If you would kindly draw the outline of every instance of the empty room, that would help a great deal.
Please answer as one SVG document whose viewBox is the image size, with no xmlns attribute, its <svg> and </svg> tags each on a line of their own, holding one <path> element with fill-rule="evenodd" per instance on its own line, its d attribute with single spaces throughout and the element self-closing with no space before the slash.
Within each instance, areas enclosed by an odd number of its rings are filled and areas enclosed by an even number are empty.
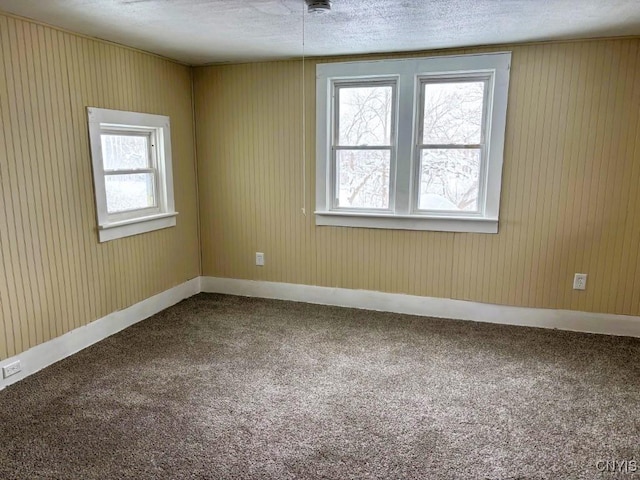
<svg viewBox="0 0 640 480">
<path fill-rule="evenodd" d="M 0 479 L 306 479 L 563 480 L 640 478 L 640 3 L 636 0 L 409 0 L 0 0 Z"/>
</svg>

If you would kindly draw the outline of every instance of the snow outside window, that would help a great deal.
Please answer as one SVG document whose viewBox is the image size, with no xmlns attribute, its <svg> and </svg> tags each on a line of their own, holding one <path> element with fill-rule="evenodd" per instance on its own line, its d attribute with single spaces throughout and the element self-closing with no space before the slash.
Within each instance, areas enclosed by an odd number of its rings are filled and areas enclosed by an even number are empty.
<svg viewBox="0 0 640 480">
<path fill-rule="evenodd" d="M 497 233 L 510 61 L 511 53 L 488 54 L 342 63 L 318 64 L 317 69 L 317 175 L 316 224 L 358 227 Z"/>
<path fill-rule="evenodd" d="M 169 117 L 157 115 L 103 109 L 88 107 L 88 118 L 96 200 L 99 238 L 102 242 L 176 225 L 172 182 L 170 128 Z"/>
</svg>

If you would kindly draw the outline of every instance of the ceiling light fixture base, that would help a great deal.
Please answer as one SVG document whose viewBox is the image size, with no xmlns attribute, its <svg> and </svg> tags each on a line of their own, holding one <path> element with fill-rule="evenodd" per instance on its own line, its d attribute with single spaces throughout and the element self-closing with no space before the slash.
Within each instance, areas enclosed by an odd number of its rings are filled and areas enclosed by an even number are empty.
<svg viewBox="0 0 640 480">
<path fill-rule="evenodd" d="M 320 14 L 328 12 L 331 10 L 331 0 L 305 0 L 308 8 L 308 13 L 315 14 Z"/>
</svg>

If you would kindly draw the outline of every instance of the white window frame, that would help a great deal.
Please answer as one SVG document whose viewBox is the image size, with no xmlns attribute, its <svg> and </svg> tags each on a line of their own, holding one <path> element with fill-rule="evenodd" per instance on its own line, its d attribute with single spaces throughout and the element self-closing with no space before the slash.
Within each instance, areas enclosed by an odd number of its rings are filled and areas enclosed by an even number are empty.
<svg viewBox="0 0 640 480">
<path fill-rule="evenodd" d="M 169 116 L 88 107 L 87 112 L 95 194 L 99 242 L 103 242 L 175 226 L 177 213 L 175 209 L 173 187 L 170 122 Z M 114 213 L 108 213 L 107 206 L 105 180 L 108 175 L 136 174 L 134 173 L 154 173 L 154 197 L 156 206 Z M 101 134 L 110 134 L 148 136 L 150 166 L 141 169 L 105 171 L 102 153 Z"/>
<path fill-rule="evenodd" d="M 389 60 L 319 64 L 316 68 L 316 209 L 315 213 L 316 225 L 484 233 L 498 233 L 499 210 L 511 52 Z M 455 212 L 418 209 L 418 174 L 423 111 L 422 88 L 423 82 L 437 79 L 470 81 L 477 77 L 486 80 L 481 149 L 482 158 L 477 212 Z M 334 96 L 335 86 L 344 83 L 365 84 L 370 80 L 395 78 L 397 82 L 395 118 L 396 146 L 394 172 L 389 176 L 395 180 L 390 185 L 390 210 L 377 210 L 337 208 L 334 202 L 335 190 L 334 157 L 333 152 L 336 109 Z"/>
<path fill-rule="evenodd" d="M 397 151 L 397 88 L 397 76 L 390 77 L 360 78 L 356 81 L 343 81 L 337 80 L 331 84 L 333 101 L 336 105 L 339 101 L 338 92 L 340 88 L 348 88 L 374 86 L 390 86 L 392 90 L 392 101 L 390 145 L 375 145 L 371 146 L 353 145 L 339 145 L 339 131 L 338 110 L 334 104 L 332 110 L 333 126 L 331 134 L 331 147 L 330 178 L 337 178 L 337 151 L 342 150 L 390 150 L 390 169 L 389 208 L 353 209 L 338 206 L 337 183 L 331 181 L 331 205 L 334 210 L 360 212 L 364 211 L 373 212 L 384 212 L 388 213 L 394 211 L 395 205 L 395 178 Z"/>
</svg>

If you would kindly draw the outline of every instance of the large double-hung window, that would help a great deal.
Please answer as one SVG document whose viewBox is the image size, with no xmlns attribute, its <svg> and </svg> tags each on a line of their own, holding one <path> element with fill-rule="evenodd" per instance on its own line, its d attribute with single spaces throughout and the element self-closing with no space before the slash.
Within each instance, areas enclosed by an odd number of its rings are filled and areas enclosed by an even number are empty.
<svg viewBox="0 0 640 480">
<path fill-rule="evenodd" d="M 321 225 L 497 233 L 509 73 L 510 53 L 422 58 L 382 61 L 318 64 L 317 71 L 317 175 L 316 224 Z"/>
</svg>

